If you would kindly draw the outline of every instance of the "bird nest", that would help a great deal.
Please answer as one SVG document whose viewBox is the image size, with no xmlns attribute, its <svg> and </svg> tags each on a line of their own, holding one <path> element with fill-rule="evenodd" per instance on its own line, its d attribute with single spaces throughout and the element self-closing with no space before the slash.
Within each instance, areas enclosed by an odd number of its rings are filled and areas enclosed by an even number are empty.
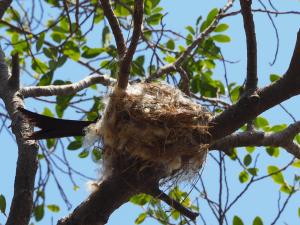
<svg viewBox="0 0 300 225">
<path fill-rule="evenodd" d="M 104 151 L 103 157 L 104 169 L 104 173 L 111 173 L 113 162 L 111 162 L 116 156 L 125 153 L 132 158 L 136 158 L 145 162 L 143 167 L 159 167 L 163 168 L 163 173 L 157 176 L 161 178 L 168 178 L 173 177 L 179 174 L 191 175 L 200 169 L 206 157 L 208 146 L 206 141 L 209 136 L 208 131 L 208 124 L 211 118 L 211 114 L 203 107 L 193 101 L 186 96 L 178 89 L 162 83 L 138 83 L 129 86 L 126 91 L 115 88 L 110 95 L 102 119 L 95 124 L 88 127 L 86 131 L 86 142 L 94 138 L 92 137 L 101 137 Z"/>
</svg>

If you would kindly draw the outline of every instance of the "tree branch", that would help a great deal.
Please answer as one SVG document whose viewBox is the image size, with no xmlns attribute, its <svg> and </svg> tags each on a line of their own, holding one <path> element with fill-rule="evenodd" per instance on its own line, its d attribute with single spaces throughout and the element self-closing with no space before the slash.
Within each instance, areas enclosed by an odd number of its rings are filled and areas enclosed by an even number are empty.
<svg viewBox="0 0 300 225">
<path fill-rule="evenodd" d="M 300 57 L 300 32 L 298 32 L 297 39 L 294 51 L 290 65 L 287 71 L 283 77 L 269 85 L 261 89 L 257 90 L 256 95 L 250 96 L 246 96 L 240 99 L 236 104 L 231 106 L 220 114 L 215 117 L 209 124 L 208 133 L 209 131 L 212 140 L 216 140 L 226 136 L 232 133 L 244 125 L 248 121 L 252 120 L 256 117 L 263 112 L 288 99 L 296 95 L 300 94 L 300 65 L 299 61 Z"/>
<path fill-rule="evenodd" d="M 25 87 L 20 90 L 20 92 L 25 98 L 30 97 L 50 96 L 59 95 L 72 95 L 94 84 L 99 84 L 99 83 L 105 86 L 109 86 L 113 85 L 116 81 L 108 76 L 104 75 L 103 76 L 99 75 L 91 75 L 76 83 L 64 85 L 55 85 L 41 86 L 37 86 Z"/>
<path fill-rule="evenodd" d="M 18 156 L 14 188 L 14 194 L 11 205 L 9 215 L 7 219 L 6 225 L 26 225 L 29 223 L 33 206 L 33 195 L 35 176 L 37 169 L 37 160 L 38 146 L 35 141 L 25 141 L 23 137 L 33 132 L 33 127 L 22 119 L 21 115 L 17 110 L 18 107 L 24 107 L 23 99 L 18 92 L 19 87 L 11 88 L 8 84 L 10 77 L 8 73 L 8 69 L 4 59 L 4 54 L 0 48 L 0 97 L 3 101 L 10 117 L 12 121 L 12 130 L 15 135 L 18 147 Z M 14 80 L 18 80 L 20 79 L 15 77 Z"/>
<path fill-rule="evenodd" d="M 110 3 L 110 0 L 100 0 L 100 1 L 104 14 L 106 17 L 109 23 L 115 38 L 116 43 L 119 56 L 122 59 L 126 51 L 126 46 L 125 42 L 120 26 L 119 22 L 116 16 L 113 11 L 112 7 Z"/>
<path fill-rule="evenodd" d="M 285 149 L 290 153 L 296 157 L 300 159 L 300 146 L 296 143 L 293 140 L 300 131 L 300 122 L 296 122 L 280 132 L 268 133 L 253 131 L 238 133 L 227 136 L 214 142 L 210 147 L 211 151 L 215 149 L 224 151 L 224 152 L 228 153 L 228 149 L 237 147 L 256 146 L 264 146 L 281 147 Z"/>
<path fill-rule="evenodd" d="M 11 5 L 12 1 L 13 0 L 1 0 L 0 3 L 0 18 L 1 20 L 3 16 L 8 7 Z"/>
<path fill-rule="evenodd" d="M 257 75 L 257 47 L 255 30 L 255 26 L 252 13 L 251 10 L 252 0 L 244 1 L 246 0 L 240 0 L 241 10 L 242 15 L 244 24 L 244 28 L 246 36 L 247 50 L 247 74 L 245 90 L 248 95 L 252 94 L 256 89 L 258 80 Z"/>
<path fill-rule="evenodd" d="M 118 87 L 122 89 L 126 89 L 128 83 L 130 71 L 132 59 L 137 47 L 140 36 L 141 36 L 143 19 L 143 11 L 144 1 L 142 0 L 135 0 L 134 12 L 133 16 L 134 26 L 133 33 L 132 35 L 130 44 L 128 49 L 125 55 L 121 60 L 120 64 L 120 68 L 118 80 Z"/>
</svg>

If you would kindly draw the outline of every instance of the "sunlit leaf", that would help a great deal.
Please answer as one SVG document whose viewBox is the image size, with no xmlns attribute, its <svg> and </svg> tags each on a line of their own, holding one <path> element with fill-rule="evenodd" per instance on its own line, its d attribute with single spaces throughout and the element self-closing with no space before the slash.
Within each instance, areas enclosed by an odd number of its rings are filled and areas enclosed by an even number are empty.
<svg viewBox="0 0 300 225">
<path fill-rule="evenodd" d="M 268 173 L 269 175 L 272 174 L 271 176 L 274 182 L 279 184 L 283 184 L 285 183 L 284 178 L 281 172 L 277 172 L 279 171 L 279 168 L 275 166 L 268 166 Z"/>
<path fill-rule="evenodd" d="M 224 24 L 220 24 L 215 28 L 214 32 L 223 32 L 227 30 L 229 26 L 230 25 L 226 24 L 222 23 Z"/>
<path fill-rule="evenodd" d="M 60 211 L 60 207 L 57 205 L 53 204 L 51 205 L 47 205 L 47 207 L 51 212 L 55 212 L 56 213 Z"/>
<path fill-rule="evenodd" d="M 249 173 L 248 175 L 247 171 L 243 170 L 245 171 L 242 171 L 239 175 L 239 181 L 242 183 L 244 183 L 248 181 L 249 179 Z"/>
</svg>

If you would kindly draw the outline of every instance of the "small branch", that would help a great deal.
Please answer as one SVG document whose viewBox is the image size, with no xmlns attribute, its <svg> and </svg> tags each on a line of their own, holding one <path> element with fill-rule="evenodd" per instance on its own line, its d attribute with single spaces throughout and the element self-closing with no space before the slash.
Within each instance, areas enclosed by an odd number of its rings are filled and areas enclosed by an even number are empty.
<svg viewBox="0 0 300 225">
<path fill-rule="evenodd" d="M 296 15 L 300 15 L 300 11 L 274 11 L 262 9 L 252 9 L 252 12 L 264 13 L 273 14 L 277 16 L 278 15 L 289 15 L 293 14 Z M 237 15 L 241 13 L 241 10 L 237 10 L 239 11 L 235 11 L 228 13 L 222 15 L 221 18 L 230 17 L 228 16 L 233 16 Z"/>
<path fill-rule="evenodd" d="M 115 80 L 105 75 L 102 76 L 98 75 L 91 75 L 80 81 L 76 83 L 64 85 L 55 85 L 41 86 L 37 86 L 25 87 L 20 90 L 20 92 L 25 98 L 30 97 L 50 96 L 59 95 L 72 95 L 94 84 L 101 84 L 105 86 L 109 86 L 115 83 Z"/>
<path fill-rule="evenodd" d="M 240 0 L 241 10 L 242 15 L 244 24 L 244 28 L 246 36 L 247 50 L 247 76 L 245 89 L 247 95 L 251 95 L 256 89 L 258 80 L 257 75 L 257 47 L 255 30 L 255 26 L 251 9 L 252 0 L 247 1 L 243 0 Z"/>
<path fill-rule="evenodd" d="M 154 188 L 156 189 L 152 190 L 150 194 L 156 198 L 160 199 L 161 200 L 178 211 L 183 215 L 190 219 L 190 220 L 195 221 L 196 217 L 200 214 L 191 211 L 185 207 L 180 203 L 170 197 L 158 188 Z"/>
<path fill-rule="evenodd" d="M 12 1 L 13 0 L 1 0 L 0 3 L 0 18 L 1 20 L 3 16 L 8 7 L 11 5 Z"/>
<path fill-rule="evenodd" d="M 189 88 L 189 84 L 190 80 L 188 75 L 186 71 L 181 67 L 179 66 L 177 69 L 178 73 L 179 72 L 181 79 L 182 86 L 182 90 L 187 96 L 191 96 L 190 90 Z"/>
<path fill-rule="evenodd" d="M 267 133 L 254 131 L 238 133 L 227 136 L 212 143 L 210 147 L 211 150 L 215 149 L 225 151 L 223 152 L 228 153 L 228 149 L 237 147 L 254 146 L 266 146 L 281 147 L 287 150 L 291 154 L 300 159 L 300 146 L 296 143 L 293 140 L 300 131 L 300 122 L 295 122 L 297 123 L 292 124 L 288 127 L 282 131 L 273 133 Z"/>
<path fill-rule="evenodd" d="M 183 63 L 193 50 L 195 48 L 200 45 L 211 32 L 215 29 L 219 22 L 219 21 L 224 13 L 233 5 L 234 0 L 228 0 L 227 4 L 221 9 L 220 8 L 219 12 L 211 24 L 211 25 L 206 28 L 191 44 L 187 47 L 185 51 L 181 53 L 181 54 L 176 60 L 176 61 L 165 66 L 160 68 L 157 72 L 152 74 L 147 80 L 149 82 L 162 76 L 165 74 L 176 71 L 176 67 L 177 68 Z"/>
<path fill-rule="evenodd" d="M 120 26 L 119 22 L 116 16 L 113 11 L 112 7 L 110 3 L 110 0 L 100 0 L 100 1 L 104 14 L 106 17 L 108 21 L 113 32 L 117 47 L 118 53 L 120 58 L 124 58 L 123 57 L 126 51 L 126 46 L 125 42 Z"/>
<path fill-rule="evenodd" d="M 135 4 L 133 17 L 134 25 L 133 33 L 132 35 L 130 44 L 128 49 L 124 57 L 121 61 L 120 64 L 120 68 L 118 82 L 118 87 L 122 89 L 126 89 L 128 83 L 130 71 L 132 59 L 137 47 L 139 39 L 141 35 L 142 31 L 143 15 L 143 11 L 144 1 L 142 0 L 135 0 Z"/>
<path fill-rule="evenodd" d="M 215 98 L 203 96 L 198 96 L 194 94 L 191 94 L 192 97 L 196 99 L 201 101 L 208 102 L 214 105 L 221 105 L 225 108 L 228 108 L 231 104 L 228 103 L 218 98 Z"/>
</svg>

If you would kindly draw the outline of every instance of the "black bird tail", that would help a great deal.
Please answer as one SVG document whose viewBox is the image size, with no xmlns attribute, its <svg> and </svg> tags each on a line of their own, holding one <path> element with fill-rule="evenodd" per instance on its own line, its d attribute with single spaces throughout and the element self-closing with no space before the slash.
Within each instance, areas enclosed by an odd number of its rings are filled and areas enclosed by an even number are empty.
<svg viewBox="0 0 300 225">
<path fill-rule="evenodd" d="M 84 134 L 84 129 L 88 126 L 93 123 L 95 123 L 95 121 L 85 121 L 69 120 L 53 118 L 48 116 L 40 115 L 40 114 L 29 111 L 23 108 L 18 108 L 18 110 L 22 113 L 24 117 L 28 119 L 30 123 L 31 123 L 35 126 L 41 129 L 41 130 L 32 133 L 28 138 L 29 139 L 33 139 L 35 140 L 42 139 L 57 138 L 73 136 L 83 136 Z"/>
</svg>

